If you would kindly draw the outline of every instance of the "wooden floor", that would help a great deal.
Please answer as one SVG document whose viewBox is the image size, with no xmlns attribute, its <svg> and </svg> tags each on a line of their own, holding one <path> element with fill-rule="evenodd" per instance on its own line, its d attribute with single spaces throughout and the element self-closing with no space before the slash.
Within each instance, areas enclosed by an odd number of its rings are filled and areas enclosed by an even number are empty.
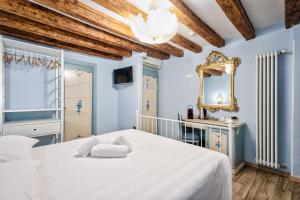
<svg viewBox="0 0 300 200">
<path fill-rule="evenodd" d="M 284 177 L 262 171 L 255 168 L 249 167 L 245 167 L 240 173 L 233 177 L 233 200 L 293 200 L 300 200 L 300 184 L 292 181 L 288 177 Z"/>
</svg>

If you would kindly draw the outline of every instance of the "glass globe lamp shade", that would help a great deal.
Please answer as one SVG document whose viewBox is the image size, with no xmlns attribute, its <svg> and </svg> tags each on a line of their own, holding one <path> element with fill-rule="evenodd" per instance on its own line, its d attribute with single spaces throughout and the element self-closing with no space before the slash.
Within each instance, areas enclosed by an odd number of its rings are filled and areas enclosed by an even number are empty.
<svg viewBox="0 0 300 200">
<path fill-rule="evenodd" d="M 149 11 L 146 21 L 141 14 L 136 15 L 138 16 L 132 16 L 130 26 L 133 33 L 137 38 L 139 40 L 142 42 L 150 44 L 159 44 L 164 43 L 168 41 L 173 37 L 176 35 L 178 28 L 178 23 L 176 15 L 168 11 L 170 10 L 157 8 L 158 9 L 153 9 Z"/>
</svg>

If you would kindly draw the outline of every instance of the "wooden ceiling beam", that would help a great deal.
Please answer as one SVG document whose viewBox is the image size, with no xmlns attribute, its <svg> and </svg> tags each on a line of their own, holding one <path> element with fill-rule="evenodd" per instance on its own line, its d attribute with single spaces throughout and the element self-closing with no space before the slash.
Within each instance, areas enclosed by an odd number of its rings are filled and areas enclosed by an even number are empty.
<svg viewBox="0 0 300 200">
<path fill-rule="evenodd" d="M 8 0 L 0 0 L 0 10 L 1 10 L 38 22 L 57 28 L 77 34 L 83 36 L 116 46 L 126 49 L 138 52 L 146 52 L 148 56 L 160 59 L 169 59 L 169 54 L 154 49 L 131 41 L 122 38 L 88 25 L 73 19 L 65 16 L 53 11 L 32 3 L 28 1 L 20 0 L 16 0 L 12 1 Z"/>
<path fill-rule="evenodd" d="M 255 30 L 240 0 L 216 0 L 216 1 L 225 14 L 236 28 L 243 36 L 247 41 L 256 37 Z"/>
<path fill-rule="evenodd" d="M 125 0 L 113 0 L 115 1 L 107 0 L 93 0 L 93 1 L 106 8 L 120 15 L 125 18 L 129 19 L 132 15 L 138 15 L 140 12 L 146 19 L 147 15 L 148 14 L 144 12 L 127 1 Z M 171 42 L 175 43 L 182 47 L 191 51 L 195 53 L 200 53 L 202 50 L 201 46 L 198 45 L 181 35 L 177 33 L 171 40 Z"/>
<path fill-rule="evenodd" d="M 182 47 L 195 53 L 201 53 L 202 51 L 202 47 L 193 42 L 181 35 L 180 34 L 176 34 L 171 40 L 171 42 L 172 42 Z"/>
<path fill-rule="evenodd" d="M 220 36 L 205 23 L 181 0 L 170 0 L 173 4 L 175 7 L 170 10 L 177 15 L 178 20 L 203 38 L 211 44 L 218 47 L 222 47 L 226 44 L 225 43 L 224 39 Z"/>
<path fill-rule="evenodd" d="M 115 55 L 98 51 L 91 49 L 74 45 L 75 44 L 70 44 L 62 42 L 49 38 L 33 34 L 34 33 L 29 33 L 15 29 L 8 28 L 3 26 L 0 26 L 0 34 L 7 36 L 8 36 L 32 42 L 49 46 L 58 48 L 72 51 L 90 55 L 103 58 L 115 60 L 122 60 L 122 57 L 120 56 Z"/>
<path fill-rule="evenodd" d="M 0 11 L 0 25 L 8 27 L 13 28 L 43 36 L 61 41 L 67 43 L 74 44 L 103 52 L 110 53 L 115 55 L 124 56 L 131 56 L 131 51 L 109 45 L 105 43 L 94 40 L 87 38 L 68 32 L 58 29 L 52 27 L 47 25 L 36 22 L 14 15 L 7 13 L 3 11 Z"/>
<path fill-rule="evenodd" d="M 294 26 L 295 25 L 299 24 L 300 20 L 300 0 L 285 0 L 285 24 L 286 28 L 290 28 Z"/>
<path fill-rule="evenodd" d="M 111 17 L 79 1 L 75 2 L 70 0 L 57 0 L 53 1 L 45 0 L 33 0 L 40 4 L 73 17 L 89 23 L 95 26 L 111 33 L 116 34 L 124 38 L 129 39 L 133 41 L 156 49 L 163 52 L 168 53 L 177 57 L 182 57 L 184 54 L 182 50 L 166 43 L 157 45 L 151 45 L 142 43 L 135 38 L 129 26 L 123 23 L 118 21 Z"/>
</svg>

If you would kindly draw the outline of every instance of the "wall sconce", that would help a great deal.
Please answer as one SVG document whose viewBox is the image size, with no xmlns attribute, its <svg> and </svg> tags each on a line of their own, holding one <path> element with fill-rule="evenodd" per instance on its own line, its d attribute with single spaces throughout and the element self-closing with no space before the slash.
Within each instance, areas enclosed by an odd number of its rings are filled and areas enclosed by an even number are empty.
<svg viewBox="0 0 300 200">
<path fill-rule="evenodd" d="M 216 98 L 216 100 L 218 104 L 222 104 L 223 98 L 223 97 L 222 93 L 219 93 Z"/>
</svg>

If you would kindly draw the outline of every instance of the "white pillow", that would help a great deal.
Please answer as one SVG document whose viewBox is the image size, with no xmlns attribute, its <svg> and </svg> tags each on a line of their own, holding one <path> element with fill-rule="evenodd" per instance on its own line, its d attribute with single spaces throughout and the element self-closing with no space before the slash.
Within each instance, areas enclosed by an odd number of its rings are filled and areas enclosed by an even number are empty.
<svg viewBox="0 0 300 200">
<path fill-rule="evenodd" d="M 89 155 L 91 151 L 92 148 L 99 143 L 99 142 L 95 136 L 92 136 L 88 138 L 87 137 L 86 141 L 83 142 L 77 150 L 77 152 L 75 154 L 76 157 L 85 157 Z"/>
<path fill-rule="evenodd" d="M 129 154 L 132 150 L 132 145 L 131 144 L 125 137 L 121 136 L 117 138 L 114 143 L 120 145 L 124 145 L 128 147 L 128 152 Z"/>
<path fill-rule="evenodd" d="M 127 156 L 128 151 L 128 147 L 124 145 L 108 144 L 99 144 L 95 146 L 94 146 L 91 151 L 91 155 L 92 157 L 109 158 L 122 158 Z"/>
<path fill-rule="evenodd" d="M 32 185 L 34 174 L 40 165 L 40 161 L 30 160 L 17 160 L 13 161 L 0 163 L 0 200 L 31 200 L 31 195 Z"/>
<path fill-rule="evenodd" d="M 39 140 L 36 139 L 23 136 L 15 135 L 11 135 L 7 136 L 4 136 L 0 137 L 0 162 L 15 160 L 27 160 L 32 159 L 31 156 L 31 152 L 32 148 Z"/>
</svg>

